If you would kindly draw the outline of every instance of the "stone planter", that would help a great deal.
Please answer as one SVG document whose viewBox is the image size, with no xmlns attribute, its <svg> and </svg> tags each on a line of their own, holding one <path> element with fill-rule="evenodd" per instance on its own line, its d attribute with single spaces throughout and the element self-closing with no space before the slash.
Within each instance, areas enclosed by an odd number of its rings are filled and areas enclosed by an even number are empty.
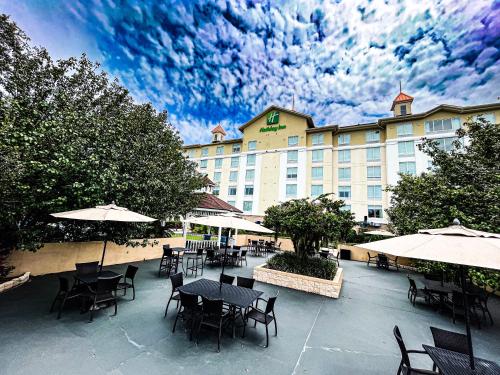
<svg viewBox="0 0 500 375">
<path fill-rule="evenodd" d="M 21 276 L 0 284 L 0 293 L 25 283 L 29 280 L 30 272 L 26 272 L 25 274 Z"/>
<path fill-rule="evenodd" d="M 339 267 L 333 280 L 328 280 L 301 275 L 292 273 L 288 273 L 276 270 L 265 268 L 265 264 L 253 268 L 254 269 L 253 277 L 258 281 L 271 284 L 307 292 L 322 295 L 333 298 L 338 298 L 340 294 L 343 278 L 343 269 Z"/>
</svg>

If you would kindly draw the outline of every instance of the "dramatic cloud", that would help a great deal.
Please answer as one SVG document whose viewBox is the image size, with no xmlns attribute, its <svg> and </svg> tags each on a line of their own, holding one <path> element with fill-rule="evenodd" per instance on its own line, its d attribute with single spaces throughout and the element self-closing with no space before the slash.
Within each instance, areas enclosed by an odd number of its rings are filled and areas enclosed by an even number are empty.
<svg viewBox="0 0 500 375">
<path fill-rule="evenodd" d="M 208 141 L 210 135 L 208 130 L 220 121 L 232 137 L 240 136 L 237 127 L 272 103 L 290 108 L 294 94 L 296 110 L 311 114 L 318 125 L 361 123 L 388 115 L 391 102 L 397 93 L 400 79 L 405 91 L 415 97 L 414 111 L 422 111 L 438 104 L 473 104 L 496 101 L 500 84 L 500 4 L 496 1 L 368 1 L 210 1 L 152 1 L 85 0 L 66 2 L 60 0 L 59 6 L 47 8 L 19 4 L 6 6 L 15 19 L 27 20 L 26 12 L 32 12 L 28 22 L 47 24 L 47 19 L 70 31 L 71 52 L 75 50 L 75 30 L 80 31 L 82 48 L 101 61 L 105 69 L 120 79 L 138 101 L 151 101 L 158 109 L 166 109 L 187 143 Z M 29 26 L 35 33 L 35 42 L 47 40 L 49 45 L 64 45 L 66 35 L 54 33 L 48 28 Z"/>
</svg>

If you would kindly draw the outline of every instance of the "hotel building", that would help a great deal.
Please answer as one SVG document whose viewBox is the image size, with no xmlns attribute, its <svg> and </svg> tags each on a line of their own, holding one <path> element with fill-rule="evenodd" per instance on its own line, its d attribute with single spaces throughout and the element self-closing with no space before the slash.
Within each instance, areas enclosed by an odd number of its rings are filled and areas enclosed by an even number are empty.
<svg viewBox="0 0 500 375">
<path fill-rule="evenodd" d="M 430 166 L 430 159 L 417 148 L 423 137 L 437 139 L 441 148 L 449 149 L 459 127 L 470 118 L 479 115 L 494 123 L 500 119 L 500 103 L 464 107 L 448 105 L 440 105 L 425 112 L 412 114 L 412 97 L 401 91 L 394 100 L 391 109 L 393 116 L 370 123 L 343 126 L 333 125 L 317 127 L 310 115 L 272 105 L 240 127 L 242 138 L 225 140 L 225 130 L 219 125 L 212 130 L 212 143 L 184 146 L 186 156 L 198 163 L 199 171 L 207 175 L 216 185 L 212 192 L 223 200 L 249 215 L 262 216 L 268 207 L 295 198 L 315 197 L 324 193 L 334 193 L 334 198 L 345 200 L 346 208 L 354 212 L 356 221 L 366 220 L 376 226 L 387 223 L 385 211 L 389 204 L 389 198 L 385 188 L 396 183 L 400 173 L 418 174 L 427 171 Z"/>
</svg>

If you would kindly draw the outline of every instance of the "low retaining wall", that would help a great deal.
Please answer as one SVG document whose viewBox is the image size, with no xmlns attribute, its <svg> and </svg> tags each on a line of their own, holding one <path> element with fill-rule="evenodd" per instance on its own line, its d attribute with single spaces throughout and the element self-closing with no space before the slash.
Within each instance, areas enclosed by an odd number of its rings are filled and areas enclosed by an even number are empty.
<svg viewBox="0 0 500 375">
<path fill-rule="evenodd" d="M 41 275 L 75 270 L 75 263 L 97 261 L 101 260 L 103 247 L 103 243 L 99 241 L 86 242 L 48 243 L 36 252 L 24 251 L 14 251 L 8 259 L 8 264 L 15 267 L 10 276 L 16 276 L 30 271 L 32 275 Z M 163 238 L 155 239 L 157 244 L 144 247 L 129 247 L 108 242 L 104 261 L 104 265 L 121 264 L 159 258 L 163 255 L 162 245 L 168 244 L 172 247 L 183 247 L 185 243 L 183 238 L 176 237 L 174 238 Z"/>
<path fill-rule="evenodd" d="M 341 250 L 343 249 L 351 251 L 351 260 L 366 262 L 368 261 L 367 253 L 370 253 L 371 256 L 375 256 L 380 252 L 369 251 L 363 248 L 353 245 L 341 244 L 337 247 Z M 402 266 L 407 267 L 411 266 L 411 260 L 408 258 L 398 257 L 398 264 Z M 389 255 L 392 259 L 394 257 Z"/>
<path fill-rule="evenodd" d="M 254 268 L 254 278 L 258 281 L 311 293 L 322 295 L 333 298 L 339 298 L 343 280 L 343 269 L 338 267 L 334 280 L 328 280 L 301 275 L 265 268 L 264 264 Z"/>
<path fill-rule="evenodd" d="M 274 241 L 274 235 L 268 236 L 270 235 L 257 235 L 243 234 L 237 236 L 236 241 L 236 245 L 241 246 L 245 246 L 248 244 L 248 240 L 256 240 L 263 239 L 266 241 Z M 275 244 L 281 243 L 281 250 L 286 251 L 294 251 L 293 243 L 290 238 L 283 238 L 279 237 Z"/>
</svg>

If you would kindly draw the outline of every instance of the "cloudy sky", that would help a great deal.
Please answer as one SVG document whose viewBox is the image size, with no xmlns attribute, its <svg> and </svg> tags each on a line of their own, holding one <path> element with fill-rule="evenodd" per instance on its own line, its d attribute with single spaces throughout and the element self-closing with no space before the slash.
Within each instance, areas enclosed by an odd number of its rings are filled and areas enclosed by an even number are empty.
<svg viewBox="0 0 500 375">
<path fill-rule="evenodd" d="M 77 56 L 84 52 L 102 64 L 103 68 L 121 81 L 138 101 L 150 101 L 159 109 L 167 109 L 172 122 L 187 143 L 207 142 L 210 138 L 209 129 L 220 122 L 232 137 L 240 137 L 237 127 L 272 103 L 290 108 L 295 94 L 295 109 L 312 115 L 317 125 L 362 123 L 389 115 L 391 101 L 398 93 L 401 79 L 404 91 L 415 97 L 413 112 L 426 110 L 438 104 L 472 104 L 495 102 L 500 94 L 500 1 L 473 0 L 431 1 L 402 0 L 316 1 L 248 1 L 72 0 L 0 0 L 0 11 L 8 14 L 27 32 L 34 44 L 46 46 L 55 57 Z"/>
</svg>

